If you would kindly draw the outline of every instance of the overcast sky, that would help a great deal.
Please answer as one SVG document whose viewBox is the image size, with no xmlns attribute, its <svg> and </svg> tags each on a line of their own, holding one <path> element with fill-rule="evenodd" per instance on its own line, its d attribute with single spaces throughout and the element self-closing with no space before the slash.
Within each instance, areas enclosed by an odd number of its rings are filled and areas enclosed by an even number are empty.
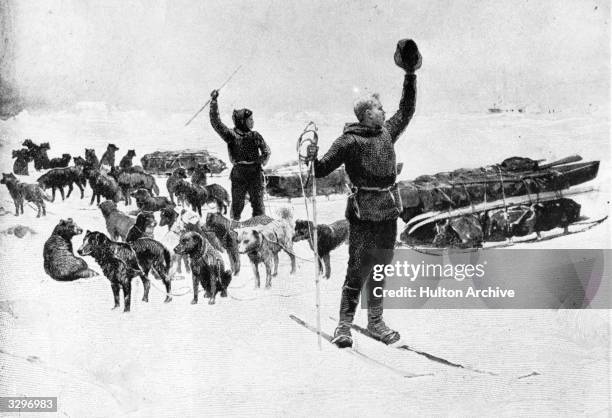
<svg viewBox="0 0 612 418">
<path fill-rule="evenodd" d="M 380 0 L 348 1 L 108 0 L 6 0 L 13 28 L 11 66 L 3 65 L 4 79 L 11 81 L 25 100 L 59 108 L 81 101 L 101 101 L 124 108 L 175 111 L 195 110 L 208 98 L 209 91 L 221 82 L 241 63 L 244 67 L 222 93 L 221 99 L 259 109 L 266 114 L 303 111 L 340 112 L 350 107 L 357 90 L 380 91 L 384 103 L 398 99 L 402 73 L 394 64 L 392 58 L 397 40 L 406 37 L 415 38 L 423 56 L 423 66 L 419 73 L 419 110 L 425 113 L 438 110 L 469 111 L 484 109 L 501 98 L 505 103 L 556 107 L 602 105 L 609 103 L 609 1 L 588 0 L 462 0 L 394 1 Z"/>
</svg>

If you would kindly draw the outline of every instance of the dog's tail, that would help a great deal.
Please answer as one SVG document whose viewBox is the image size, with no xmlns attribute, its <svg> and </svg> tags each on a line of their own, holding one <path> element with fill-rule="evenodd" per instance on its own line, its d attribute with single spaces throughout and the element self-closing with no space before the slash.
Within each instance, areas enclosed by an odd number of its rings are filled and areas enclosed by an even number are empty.
<svg viewBox="0 0 612 418">
<path fill-rule="evenodd" d="M 154 181 L 152 188 L 152 189 L 155 194 L 155 195 L 159 196 L 160 195 L 160 191 L 159 188 L 155 182 Z"/>
<path fill-rule="evenodd" d="M 88 278 L 95 277 L 101 275 L 96 271 L 88 268 L 83 270 L 80 273 L 80 277 L 83 278 Z"/>
</svg>

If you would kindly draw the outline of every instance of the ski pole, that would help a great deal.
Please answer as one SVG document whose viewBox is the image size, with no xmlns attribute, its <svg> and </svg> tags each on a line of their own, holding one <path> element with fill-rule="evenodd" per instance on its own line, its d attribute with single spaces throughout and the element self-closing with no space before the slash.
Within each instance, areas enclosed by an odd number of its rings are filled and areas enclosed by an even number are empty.
<svg viewBox="0 0 612 418">
<path fill-rule="evenodd" d="M 189 119 L 185 125 L 186 126 L 187 126 L 203 111 L 210 102 L 212 98 L 209 98 L 205 104 L 193 115 L 191 119 Z M 233 77 L 240 69 L 243 65 L 239 65 L 236 69 L 230 76 L 216 91 L 220 91 Z"/>
<path fill-rule="evenodd" d="M 315 274 L 316 296 L 316 320 L 319 350 L 321 348 L 321 332 L 320 309 L 320 284 L 319 265 L 318 246 L 317 221 L 316 198 L 317 193 L 314 161 L 311 161 L 310 166 L 311 164 L 312 188 L 312 201 L 313 223 L 313 248 L 315 264 Z"/>
<path fill-rule="evenodd" d="M 321 337 L 320 302 L 319 260 L 317 241 L 318 243 L 316 213 L 316 197 L 317 193 L 314 161 L 310 161 L 310 175 L 312 179 L 312 194 L 313 230 L 310 231 L 313 241 L 313 248 L 315 267 L 316 305 L 316 320 L 317 340 L 319 349 L 322 349 Z M 311 121 L 306 126 L 303 132 L 298 139 L 297 143 L 298 161 L 301 164 L 303 157 L 300 153 L 300 149 L 303 144 L 308 143 L 316 146 L 318 142 L 318 137 L 316 124 Z M 302 185 L 302 190 L 304 195 L 306 212 L 308 216 L 308 206 L 304 190 Z M 314 136 L 311 138 L 305 138 L 305 135 L 310 133 Z M 300 170 L 300 182 L 301 180 L 301 168 Z"/>
</svg>

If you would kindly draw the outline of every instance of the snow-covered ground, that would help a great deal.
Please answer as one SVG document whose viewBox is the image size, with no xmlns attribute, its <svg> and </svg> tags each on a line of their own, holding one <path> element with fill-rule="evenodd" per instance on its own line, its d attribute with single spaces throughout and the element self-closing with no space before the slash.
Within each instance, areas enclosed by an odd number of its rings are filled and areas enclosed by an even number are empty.
<svg viewBox="0 0 612 418">
<path fill-rule="evenodd" d="M 291 312 L 315 324 L 315 292 L 312 257 L 305 241 L 296 245 L 298 272 L 291 277 L 287 255 L 280 254 L 281 264 L 271 290 L 254 289 L 247 257 L 242 258 L 243 269 L 230 286 L 230 296 L 209 307 L 205 299 L 195 306 L 190 305 L 190 280 L 173 282 L 175 293 L 187 293 L 164 305 L 161 282 L 154 282 L 149 304 L 141 302 L 142 284 L 134 279 L 132 312 L 111 311 L 112 295 L 108 281 L 102 277 L 70 283 L 57 283 L 44 274 L 41 248 L 59 219 L 72 217 L 81 228 L 106 232 L 103 217 L 95 206 L 89 207 L 90 189 L 80 201 L 77 195 L 48 204 L 48 216 L 37 220 L 34 209 L 26 206 L 24 217 L 0 216 L 0 231 L 21 223 L 37 232 L 22 239 L 0 233 L 0 326 L 1 396 L 59 396 L 59 416 L 256 416 L 610 416 L 610 319 L 608 310 L 557 311 L 553 310 L 387 310 L 386 319 L 415 348 L 498 375 L 479 374 L 441 365 L 416 354 L 392 349 L 357 335 L 355 346 L 372 357 L 402 371 L 425 376 L 406 378 L 343 352 L 325 343 L 319 352 L 315 335 L 289 320 Z M 403 179 L 444 170 L 490 164 L 514 155 L 553 160 L 573 154 L 602 161 L 595 193 L 577 198 L 585 215 L 595 219 L 609 213 L 610 165 L 609 121 L 605 115 L 500 115 L 416 116 L 397 146 L 398 160 L 404 161 Z M 185 114 L 162 119 L 143 114 L 102 108 L 78 109 L 60 114 L 23 114 L 0 125 L 2 172 L 11 171 L 10 151 L 27 137 L 51 143 L 50 157 L 66 152 L 83 155 L 83 148 L 95 148 L 100 158 L 108 141 L 120 145 L 119 158 L 131 147 L 140 155 L 154 150 L 208 146 L 224 157 L 224 145 L 207 131 L 205 116 L 195 126 L 181 131 Z M 270 120 L 257 125 L 274 152 L 273 163 L 294 159 L 295 141 L 305 123 L 297 119 Z M 332 333 L 336 314 L 348 256 L 346 245 L 332 253 L 332 278 L 321 282 L 322 328 Z M 586 232 L 539 243 L 517 245 L 513 248 L 610 248 L 609 221 Z M 344 196 L 318 199 L 319 222 L 340 220 L 344 212 Z M 320 121 L 321 142 L 324 151 L 341 130 L 341 120 Z M 297 219 L 306 217 L 302 199 L 267 201 L 270 213 L 282 205 L 292 205 Z M 12 213 L 13 206 L 5 186 L 0 189 L 0 205 Z M 366 324 L 365 311 L 358 311 L 357 323 Z M 226 175 L 212 180 L 229 187 Z M 92 268 L 100 270 L 92 258 L 85 258 Z M 165 179 L 157 179 L 165 195 Z M 32 182 L 38 175 L 30 164 Z M 82 237 L 76 237 L 72 244 L 79 246 Z"/>
</svg>

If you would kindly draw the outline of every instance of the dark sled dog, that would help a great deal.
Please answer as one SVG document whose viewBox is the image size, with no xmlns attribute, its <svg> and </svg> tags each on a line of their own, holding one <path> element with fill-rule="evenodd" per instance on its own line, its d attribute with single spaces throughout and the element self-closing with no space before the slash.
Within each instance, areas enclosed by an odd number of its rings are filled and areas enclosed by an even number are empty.
<svg viewBox="0 0 612 418">
<path fill-rule="evenodd" d="M 324 262 L 325 270 L 325 277 L 329 279 L 331 274 L 330 255 L 331 252 L 343 243 L 347 242 L 349 235 L 349 222 L 344 219 L 335 222 L 329 225 L 321 224 L 317 224 L 317 250 L 319 258 L 319 266 L 322 272 Z M 313 238 L 311 234 L 314 229 L 314 225 L 312 221 L 304 220 L 296 220 L 295 227 L 295 232 L 293 238 L 293 242 L 297 242 L 303 240 L 307 240 L 311 249 L 313 249 Z"/>
<path fill-rule="evenodd" d="M 232 276 L 231 271 L 225 270 L 223 260 L 220 253 L 211 246 L 200 234 L 191 231 L 185 233 L 180 237 L 179 244 L 174 248 L 174 252 L 180 255 L 187 254 L 190 259 L 194 294 L 192 304 L 198 304 L 198 290 L 200 283 L 205 291 L 204 297 L 209 297 L 209 304 L 214 304 L 217 293 L 221 293 L 221 297 L 227 297 L 227 288 L 231 282 Z"/>
<path fill-rule="evenodd" d="M 23 204 L 24 206 L 24 201 L 32 202 L 36 205 L 38 210 L 37 217 L 40 217 L 41 215 L 46 216 L 46 208 L 44 200 L 51 201 L 51 198 L 45 194 L 38 184 L 30 184 L 22 183 L 11 173 L 3 173 L 0 183 L 6 185 L 13 200 L 15 207 L 15 216 L 17 216 L 24 213 Z"/>
</svg>

